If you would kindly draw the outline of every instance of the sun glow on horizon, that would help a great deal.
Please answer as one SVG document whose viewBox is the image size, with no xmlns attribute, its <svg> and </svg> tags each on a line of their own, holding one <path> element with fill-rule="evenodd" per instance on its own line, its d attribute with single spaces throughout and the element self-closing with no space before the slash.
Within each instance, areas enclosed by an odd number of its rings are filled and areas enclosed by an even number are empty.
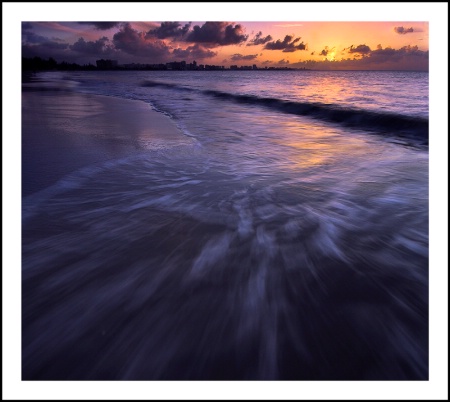
<svg viewBox="0 0 450 402">
<path fill-rule="evenodd" d="M 336 52 L 337 51 L 333 50 L 331 51 L 330 51 L 327 55 L 325 59 L 327 59 L 329 61 L 335 61 Z"/>
</svg>

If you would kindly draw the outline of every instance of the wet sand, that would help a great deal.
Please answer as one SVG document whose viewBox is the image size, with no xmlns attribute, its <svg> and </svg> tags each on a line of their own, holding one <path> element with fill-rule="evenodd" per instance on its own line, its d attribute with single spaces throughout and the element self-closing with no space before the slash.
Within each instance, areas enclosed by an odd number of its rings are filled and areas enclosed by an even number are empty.
<svg viewBox="0 0 450 402">
<path fill-rule="evenodd" d="M 160 149 L 176 145 L 184 145 L 190 143 L 190 139 L 183 134 L 168 117 L 151 109 L 150 105 L 140 101 L 120 99 L 111 97 L 52 90 L 32 91 L 24 89 L 22 97 L 22 195 L 26 196 L 50 186 L 67 174 L 86 166 L 128 156 L 142 151 Z"/>
</svg>

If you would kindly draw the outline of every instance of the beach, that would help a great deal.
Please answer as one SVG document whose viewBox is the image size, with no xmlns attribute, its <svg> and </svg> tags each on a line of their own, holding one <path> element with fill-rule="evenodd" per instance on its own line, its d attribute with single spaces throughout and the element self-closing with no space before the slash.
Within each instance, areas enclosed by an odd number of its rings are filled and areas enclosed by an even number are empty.
<svg viewBox="0 0 450 402">
<path fill-rule="evenodd" d="M 152 111 L 149 105 L 142 102 L 104 96 L 57 90 L 51 87 L 41 87 L 37 90 L 24 89 L 22 96 L 22 109 L 23 195 L 26 196 L 50 186 L 66 175 L 84 167 L 131 155 L 142 150 L 156 150 L 190 142 L 163 113 Z"/>
</svg>

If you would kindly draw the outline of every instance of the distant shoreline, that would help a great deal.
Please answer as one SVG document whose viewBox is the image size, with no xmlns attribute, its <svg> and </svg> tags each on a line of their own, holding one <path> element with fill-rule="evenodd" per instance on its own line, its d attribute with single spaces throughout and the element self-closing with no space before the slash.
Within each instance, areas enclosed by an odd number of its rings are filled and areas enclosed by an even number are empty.
<svg viewBox="0 0 450 402">
<path fill-rule="evenodd" d="M 378 71 L 421 72 L 430 72 L 427 70 L 354 70 L 330 69 L 318 69 L 287 67 L 259 67 L 255 64 L 251 66 L 239 66 L 235 65 L 227 68 L 223 66 L 209 65 L 197 65 L 195 61 L 188 64 L 184 61 L 161 64 L 142 64 L 134 63 L 122 65 L 118 64 L 116 60 L 97 60 L 96 65 L 90 64 L 81 65 L 74 63 L 68 63 L 64 61 L 60 63 L 51 58 L 45 60 L 38 57 L 32 58 L 22 58 L 22 73 L 29 73 L 45 71 L 190 71 L 188 72 L 197 71 L 268 71 Z"/>
</svg>

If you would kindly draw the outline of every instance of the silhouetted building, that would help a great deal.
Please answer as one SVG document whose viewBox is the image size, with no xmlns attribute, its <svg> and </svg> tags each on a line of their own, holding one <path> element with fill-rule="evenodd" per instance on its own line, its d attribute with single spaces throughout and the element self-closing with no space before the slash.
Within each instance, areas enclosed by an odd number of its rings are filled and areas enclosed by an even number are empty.
<svg viewBox="0 0 450 402">
<path fill-rule="evenodd" d="M 186 62 L 184 61 L 180 61 L 182 62 L 172 62 L 166 63 L 167 69 L 170 70 L 186 70 Z"/>
<path fill-rule="evenodd" d="M 205 65 L 205 70 L 224 70 L 224 66 L 209 65 Z"/>
</svg>

